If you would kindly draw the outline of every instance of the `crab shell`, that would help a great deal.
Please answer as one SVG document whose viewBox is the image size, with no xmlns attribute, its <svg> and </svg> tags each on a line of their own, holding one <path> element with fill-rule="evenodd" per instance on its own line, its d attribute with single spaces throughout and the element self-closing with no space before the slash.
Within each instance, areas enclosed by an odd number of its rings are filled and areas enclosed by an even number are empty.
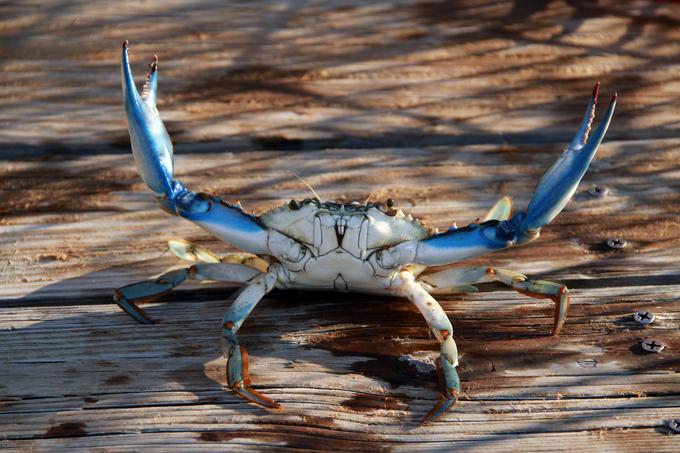
<svg viewBox="0 0 680 453">
<path fill-rule="evenodd" d="M 377 203 L 363 204 L 356 202 L 346 204 L 307 199 L 299 203 L 292 201 L 287 205 L 269 211 L 260 217 L 260 223 L 282 236 L 270 233 L 269 245 L 271 250 L 282 249 L 278 256 L 284 266 L 284 271 L 278 280 L 278 286 L 285 288 L 297 287 L 346 291 L 385 292 L 390 286 L 391 278 L 397 270 L 393 267 L 384 268 L 383 253 L 376 253 L 405 242 L 424 239 L 430 234 L 418 221 L 398 210 Z M 296 248 L 295 243 L 302 245 Z"/>
</svg>

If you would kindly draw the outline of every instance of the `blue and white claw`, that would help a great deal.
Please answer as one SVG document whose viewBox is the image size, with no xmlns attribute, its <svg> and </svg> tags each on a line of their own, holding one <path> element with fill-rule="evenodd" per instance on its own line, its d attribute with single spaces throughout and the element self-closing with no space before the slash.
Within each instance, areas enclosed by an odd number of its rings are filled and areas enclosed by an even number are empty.
<svg viewBox="0 0 680 453">
<path fill-rule="evenodd" d="M 554 163 L 541 179 L 535 190 L 534 195 L 528 206 L 527 213 L 520 227 L 520 233 L 531 238 L 534 232 L 538 235 L 538 230 L 557 216 L 570 200 L 602 141 L 608 128 L 616 106 L 617 94 L 614 94 L 611 102 L 606 111 L 603 119 L 589 139 L 589 134 L 594 117 L 599 87 L 599 82 L 594 87 L 593 93 L 580 128 L 569 146 L 560 159 Z"/>
<path fill-rule="evenodd" d="M 188 189 L 180 182 L 173 179 L 173 147 L 169 136 L 156 108 L 156 98 L 158 82 L 158 58 L 154 56 L 141 96 L 135 85 L 128 58 L 128 42 L 124 41 L 122 52 L 122 82 L 125 107 L 133 154 L 138 169 L 144 181 L 155 194 L 162 209 L 185 218 L 199 225 L 217 237 L 243 250 L 256 254 L 267 253 L 268 230 L 259 223 L 257 218 L 244 212 L 239 205 L 231 205 L 212 195 L 194 192 Z"/>
<path fill-rule="evenodd" d="M 380 252 L 378 259 L 386 267 L 396 267 L 408 264 L 443 265 L 452 263 L 534 240 L 539 236 L 540 228 L 552 220 L 566 205 L 574 193 L 596 152 L 609 126 L 616 104 L 615 94 L 601 122 L 590 138 L 588 137 L 594 115 L 599 85 L 596 85 L 581 126 L 572 142 L 564 153 L 542 178 L 536 188 L 532 199 L 526 212 L 518 212 L 508 220 L 493 219 L 480 223 L 475 223 L 463 228 L 453 228 L 445 232 L 433 235 L 420 241 L 408 241 Z"/>
</svg>

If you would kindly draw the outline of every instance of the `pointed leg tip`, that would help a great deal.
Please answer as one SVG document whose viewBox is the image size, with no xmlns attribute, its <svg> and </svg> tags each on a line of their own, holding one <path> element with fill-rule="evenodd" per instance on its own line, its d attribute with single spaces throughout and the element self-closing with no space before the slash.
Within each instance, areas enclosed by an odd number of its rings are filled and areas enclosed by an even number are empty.
<svg viewBox="0 0 680 453">
<path fill-rule="evenodd" d="M 155 321 L 151 318 L 138 306 L 133 302 L 127 299 L 123 294 L 120 289 L 115 289 L 113 299 L 116 304 L 131 317 L 137 321 L 142 324 L 155 324 Z"/>
<path fill-rule="evenodd" d="M 612 97 L 611 102 L 612 103 L 616 103 L 616 102 L 618 98 L 618 93 L 616 92 L 615 91 Z"/>
<path fill-rule="evenodd" d="M 564 326 L 571 301 L 569 290 L 566 286 L 562 286 L 559 291 L 558 296 L 554 297 L 555 306 L 554 323 L 551 335 L 554 336 L 558 335 Z"/>
<path fill-rule="evenodd" d="M 118 306 L 130 316 L 141 324 L 149 325 L 157 322 L 146 315 L 146 314 L 143 310 L 133 303 L 124 298 L 118 299 L 114 296 L 114 300 Z"/>
<path fill-rule="evenodd" d="M 245 384 L 241 381 L 230 386 L 231 390 L 237 395 L 257 405 L 270 409 L 280 409 L 282 408 L 281 404 L 262 394 L 254 389 L 250 386 Z"/>
<path fill-rule="evenodd" d="M 123 41 L 122 44 L 123 49 L 128 49 L 129 45 L 129 41 L 127 39 Z"/>
<path fill-rule="evenodd" d="M 420 423 L 421 426 L 433 421 L 437 419 L 447 412 L 458 400 L 459 392 L 455 389 L 449 389 L 451 397 L 446 397 L 440 394 L 440 399 L 435 405 L 425 416 Z"/>
</svg>

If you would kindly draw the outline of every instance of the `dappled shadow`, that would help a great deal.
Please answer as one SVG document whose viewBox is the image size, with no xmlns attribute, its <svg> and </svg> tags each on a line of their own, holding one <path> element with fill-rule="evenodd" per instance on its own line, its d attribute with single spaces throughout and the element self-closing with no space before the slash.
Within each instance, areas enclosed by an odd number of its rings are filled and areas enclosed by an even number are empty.
<svg viewBox="0 0 680 453">
<path fill-rule="evenodd" d="M 11 367 L 36 368 L 22 376 L 59 371 L 59 392 L 83 397 L 83 412 L 114 395 L 148 391 L 193 393 L 197 404 L 217 405 L 240 417 L 255 415 L 250 436 L 287 425 L 341 432 L 334 420 L 306 417 L 301 403 L 280 419 L 225 392 L 216 332 L 233 288 L 190 285 L 163 298 L 166 303 L 148 309 L 160 324 L 139 327 L 122 313 L 94 313 L 88 308 L 111 305 L 110 290 L 173 264 L 169 258 L 138 257 L 134 239 L 163 232 L 169 221 L 152 210 L 152 198 L 132 168 L 120 97 L 119 43 L 129 37 L 133 66 L 140 82 L 147 58 L 155 51 L 161 56 L 159 108 L 174 141 L 179 163 L 183 154 L 213 153 L 214 161 L 177 170 L 179 177 L 197 190 L 213 190 L 261 211 L 303 194 L 290 169 L 311 180 L 322 195 L 366 199 L 380 186 L 379 198 L 392 197 L 409 208 L 431 198 L 467 202 L 466 214 L 505 193 L 505 181 L 522 189 L 516 196 L 528 199 L 534 181 L 574 135 L 594 81 L 600 79 L 604 93 L 621 92 L 620 104 L 606 140 L 624 142 L 611 158 L 596 163 L 590 174 L 613 185 L 611 198 L 598 203 L 581 194 L 574 200 L 583 209 L 602 209 L 607 218 L 593 225 L 575 209 L 564 213 L 542 239 L 542 253 L 549 256 L 565 240 L 579 240 L 589 260 L 577 265 L 557 265 L 541 277 L 563 281 L 576 290 L 642 286 L 634 295 L 604 295 L 597 303 L 575 304 L 562 337 L 547 337 L 552 317 L 545 304 L 517 306 L 513 293 L 492 284 L 475 297 L 490 298 L 486 291 L 501 290 L 514 304 L 481 314 L 462 311 L 473 295 L 440 298 L 455 324 L 465 394 L 459 411 L 465 418 L 466 404 L 529 398 L 576 400 L 584 388 L 608 383 L 609 372 L 589 368 L 593 355 L 575 346 L 573 339 L 603 353 L 599 363 L 620 362 L 620 376 L 678 371 L 677 361 L 667 355 L 636 354 L 635 344 L 644 333 L 627 319 L 633 309 L 678 303 L 671 292 L 646 300 L 645 288 L 675 286 L 679 277 L 665 259 L 644 261 L 644 275 L 631 275 L 623 258 L 643 254 L 665 256 L 678 244 L 679 181 L 670 166 L 680 129 L 673 108 L 677 103 L 678 15 L 666 2 L 639 3 L 566 1 L 452 1 L 348 3 L 339 6 L 305 2 L 229 4 L 205 0 L 184 4 L 131 3 L 125 11 L 91 10 L 85 4 L 4 5 L 0 67 L 3 157 L 8 164 L 0 175 L 0 211 L 12 253 L 23 253 L 21 237 L 65 225 L 77 230 L 80 221 L 100 222 L 102 228 L 123 228 L 134 221 L 144 228 L 111 235 L 106 245 L 91 246 L 81 273 L 1 301 L 3 309 L 68 306 L 86 312 L 35 322 L 0 334 L 18 347 L 7 360 Z M 347 397 L 336 415 L 343 420 L 384 406 L 410 427 L 436 400 L 436 376 L 430 362 L 417 359 L 424 350 L 435 356 L 437 347 L 419 313 L 405 301 L 352 294 L 300 293 L 274 291 L 258 307 L 241 332 L 252 357 L 256 387 L 286 400 L 290 392 L 337 390 Z M 460 447 L 499 447 L 507 437 L 549 431 L 555 427 L 527 422 L 521 432 L 484 433 L 473 441 L 458 441 Z M 587 416 L 601 423 L 650 404 L 621 390 L 619 407 L 595 409 Z M 29 267 L 67 266 L 76 259 L 56 241 L 43 251 Z M 357 397 L 352 382 L 337 384 L 336 375 L 377 381 L 386 394 Z M 301 363 L 329 369 L 268 378 L 268 367 L 281 371 Z M 631 245 L 621 253 L 602 248 L 603 240 L 624 231 Z M 47 438 L 87 430 L 75 423 L 46 428 Z M 27 386 L 11 397 L 54 398 L 42 388 Z M 508 260 L 547 259 L 528 248 L 503 255 Z M 314 447 L 319 436 L 291 437 L 288 445 Z M 425 214 L 442 226 L 460 213 Z M 351 431 L 358 441 L 381 443 L 384 437 Z M 229 440 L 226 432 L 205 432 L 204 442 Z M 579 417 L 562 419 L 561 430 L 579 429 Z M 475 169 L 464 175 L 445 173 L 460 163 Z M 410 176 L 428 179 L 429 186 L 412 190 Z M 499 164 L 514 165 L 514 175 L 492 173 Z M 532 382 L 550 372 L 551 385 L 537 389 Z M 648 204 L 654 208 L 632 216 L 625 210 Z M 227 151 L 251 153 L 237 163 Z M 358 182 L 357 176 L 371 171 L 374 179 Z M 337 155 L 325 156 L 327 148 L 343 148 Z M 23 219 L 36 214 L 48 225 Z M 94 270 L 86 266 L 95 262 L 108 264 Z M 609 316 L 617 322 L 588 321 Z M 36 353 L 33 344 L 51 345 Z M 125 402 L 131 409 L 148 403 Z M 477 145 L 456 152 L 455 145 Z"/>
<path fill-rule="evenodd" d="M 174 18 L 154 27 L 143 26 L 153 19 L 144 5 L 135 6 L 143 13 L 123 12 L 116 32 L 133 39 L 132 58 L 140 80 L 145 59 L 140 56 L 154 48 L 161 57 L 161 92 L 158 106 L 167 120 L 179 152 L 258 149 L 313 150 L 331 147 L 370 148 L 469 144 L 474 143 L 564 143 L 569 140 L 593 82 L 600 78 L 607 93 L 618 90 L 623 94 L 609 140 L 678 137 L 678 124 L 646 121 L 667 111 L 677 100 L 676 92 L 664 88 L 676 78 L 667 70 L 677 59 L 677 49 L 661 45 L 672 38 L 680 20 L 663 1 L 633 7 L 612 2 L 458 2 L 436 1 L 402 5 L 357 3 L 337 7 L 285 1 L 278 9 L 265 4 L 224 6 L 207 0 L 186 5 L 164 5 L 159 15 Z M 64 59 L 58 74 L 67 74 L 58 91 L 30 85 L 24 93 L 18 86 L 2 107 L 9 113 L 33 100 L 49 107 L 35 111 L 37 122 L 57 120 L 56 113 L 75 112 L 74 127 L 98 105 L 107 113 L 94 113 L 102 122 L 95 136 L 84 130 L 73 136 L 65 131 L 45 137 L 45 153 L 127 152 L 118 82 L 118 37 L 105 28 L 107 21 L 74 4 L 65 10 L 56 4 L 33 12 L 23 24 L 1 32 L 7 47 L 5 67 L 12 61 L 39 57 L 26 51 L 31 45 L 27 37 L 44 33 L 44 24 L 64 22 L 70 16 L 80 17 L 65 33 L 68 38 L 52 44 L 50 59 Z M 41 151 L 26 146 L 6 132 L 4 154 L 18 156 Z M 97 30 L 101 39 L 70 44 L 76 37 Z M 597 22 L 606 18 L 619 25 L 598 31 Z M 535 128 L 537 111 L 552 114 Z M 588 38 L 594 31 L 607 34 L 603 40 Z M 95 145 L 84 148 L 82 135 Z M 450 111 L 452 104 L 471 108 Z M 526 118 L 526 127 L 511 117 Z M 536 58 L 524 58 L 534 50 Z M 588 72 L 577 70 L 589 64 Z"/>
</svg>

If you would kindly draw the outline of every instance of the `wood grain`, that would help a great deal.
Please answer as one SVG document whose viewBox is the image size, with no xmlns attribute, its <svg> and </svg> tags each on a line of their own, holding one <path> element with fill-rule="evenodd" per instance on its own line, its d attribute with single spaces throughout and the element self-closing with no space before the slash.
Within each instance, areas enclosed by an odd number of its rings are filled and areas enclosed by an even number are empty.
<svg viewBox="0 0 680 453">
<path fill-rule="evenodd" d="M 678 440 L 666 423 L 680 416 L 680 125 L 678 121 L 680 14 L 670 2 L 483 1 L 311 2 L 166 1 L 92 3 L 56 1 L 0 4 L 0 422 L 0 447 L 11 450 L 176 451 L 350 450 L 371 451 L 677 451 Z M 275 292 L 266 297 L 244 325 L 241 337 L 250 354 L 255 387 L 284 404 L 284 411 L 268 412 L 225 392 L 224 361 L 219 357 L 218 325 L 235 289 L 212 284 L 187 284 L 147 310 L 160 323 L 139 327 L 110 302 L 113 289 L 157 274 L 178 263 L 164 248 L 168 238 L 183 237 L 223 254 L 235 250 L 190 225 L 160 211 L 133 166 L 120 98 L 119 53 L 121 39 L 130 39 L 134 69 L 140 81 L 153 52 L 161 57 L 159 107 L 175 143 L 177 177 L 196 190 L 215 192 L 255 213 L 310 195 L 291 171 L 304 177 L 324 199 L 393 200 L 432 227 L 464 225 L 481 216 L 501 195 L 510 194 L 519 209 L 525 207 L 540 175 L 557 157 L 575 132 L 595 79 L 601 82 L 602 103 L 616 90 L 621 100 L 609 133 L 572 202 L 535 243 L 470 262 L 504 267 L 568 284 L 573 295 L 571 313 L 560 337 L 549 337 L 552 305 L 490 284 L 475 294 L 438 298 L 452 320 L 461 355 L 462 399 L 452 412 L 427 427 L 417 423 L 438 398 L 434 362 L 438 347 L 416 309 L 403 300 L 355 294 Z M 640 308 L 654 312 L 658 320 L 643 329 L 631 317 Z M 638 344 L 649 336 L 667 345 L 660 354 L 646 354 Z M 623 236 L 629 245 L 618 252 L 605 247 L 607 238 Z M 595 185 L 607 186 L 609 195 L 596 199 L 586 192 Z"/>
</svg>

